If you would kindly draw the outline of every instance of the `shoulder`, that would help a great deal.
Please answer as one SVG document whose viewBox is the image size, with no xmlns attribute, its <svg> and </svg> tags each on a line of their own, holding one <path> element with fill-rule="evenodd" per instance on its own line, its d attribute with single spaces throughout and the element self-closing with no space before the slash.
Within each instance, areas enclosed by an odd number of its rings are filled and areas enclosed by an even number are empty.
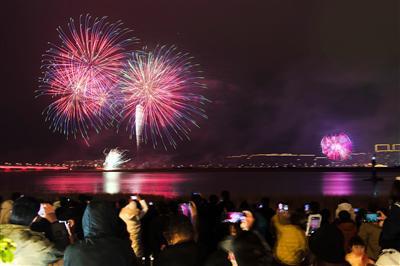
<svg viewBox="0 0 400 266">
<path fill-rule="evenodd" d="M 1 203 L 1 208 L 4 209 L 8 209 L 13 207 L 13 201 L 11 200 L 6 200 Z"/>
<path fill-rule="evenodd" d="M 2 235 L 6 236 L 14 240 L 15 241 L 22 241 L 26 243 L 33 242 L 37 243 L 38 242 L 43 242 L 43 244 L 51 245 L 51 243 L 42 233 L 33 231 L 30 228 L 26 226 L 9 224 L 4 224 L 0 227 L 2 234 Z"/>
</svg>

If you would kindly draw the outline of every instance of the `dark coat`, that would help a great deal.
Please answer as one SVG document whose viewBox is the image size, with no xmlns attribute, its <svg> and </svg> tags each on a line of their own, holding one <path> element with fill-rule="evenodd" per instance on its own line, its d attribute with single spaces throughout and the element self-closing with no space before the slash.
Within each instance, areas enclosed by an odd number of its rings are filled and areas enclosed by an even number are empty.
<svg viewBox="0 0 400 266">
<path fill-rule="evenodd" d="M 383 225 L 383 227 L 380 239 L 380 245 L 382 249 L 387 249 L 392 248 L 397 250 L 400 251 L 400 204 L 398 203 L 399 204 L 394 204 L 391 208 L 389 212 L 389 214 Z"/>
<path fill-rule="evenodd" d="M 317 258 L 319 260 L 329 263 L 340 263 L 344 262 L 345 255 L 344 246 L 344 237 L 340 229 L 336 226 L 335 222 L 331 224 L 328 224 L 322 227 L 318 230 L 310 237 L 309 241 L 309 245 L 310 249 Z"/>
<path fill-rule="evenodd" d="M 201 265 L 201 257 L 199 249 L 197 245 L 193 242 L 185 242 L 166 247 L 160 254 L 156 262 L 156 266 L 196 266 Z"/>
<path fill-rule="evenodd" d="M 344 239 L 344 249 L 346 253 L 351 251 L 350 242 L 351 239 L 357 235 L 357 227 L 355 223 L 351 220 L 347 221 L 341 222 L 337 222 L 337 226 L 341 231 L 343 235 Z"/>
<path fill-rule="evenodd" d="M 83 230 L 85 239 L 69 246 L 67 248 L 64 254 L 64 265 L 67 266 L 107 266 L 111 265 L 116 266 L 132 266 L 136 260 L 128 240 L 121 239 L 115 236 L 117 221 L 117 214 L 115 210 L 110 204 L 106 203 L 93 202 L 88 205 L 84 213 L 82 221 Z"/>
</svg>

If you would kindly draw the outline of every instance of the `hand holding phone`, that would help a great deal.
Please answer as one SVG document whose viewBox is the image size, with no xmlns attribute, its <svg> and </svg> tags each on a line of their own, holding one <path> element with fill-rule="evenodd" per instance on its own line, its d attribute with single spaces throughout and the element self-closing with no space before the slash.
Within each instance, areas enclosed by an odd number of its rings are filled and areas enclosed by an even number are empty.
<svg viewBox="0 0 400 266">
<path fill-rule="evenodd" d="M 223 220 L 223 222 L 236 223 L 241 223 L 245 218 L 245 214 L 242 212 L 227 212 L 226 215 L 226 219 Z"/>
<path fill-rule="evenodd" d="M 312 211 L 311 210 L 310 204 L 306 203 L 305 205 L 304 203 L 304 211 L 307 215 L 308 214 Z"/>
<path fill-rule="evenodd" d="M 190 204 L 188 203 L 183 203 L 179 204 L 179 211 L 184 215 L 188 217 L 191 217 Z"/>
<path fill-rule="evenodd" d="M 374 223 L 379 222 L 378 215 L 377 213 L 367 213 L 366 215 L 365 213 L 364 222 L 367 223 Z"/>
<path fill-rule="evenodd" d="M 320 214 L 311 214 L 313 215 L 309 215 L 307 223 L 306 234 L 308 236 L 309 236 L 315 232 L 316 230 L 320 228 L 322 217 Z"/>
<path fill-rule="evenodd" d="M 247 210 L 245 210 L 242 212 L 244 216 L 241 221 L 240 226 L 244 231 L 248 231 L 253 227 L 255 220 L 254 216 L 252 212 Z"/>
<path fill-rule="evenodd" d="M 52 223 L 58 220 L 55 214 L 55 210 L 54 206 L 48 203 L 42 203 L 41 202 L 40 207 L 38 214 L 41 217 L 46 219 L 51 223 Z"/>
<path fill-rule="evenodd" d="M 134 195 L 130 196 L 131 200 L 138 200 L 138 199 L 137 195 Z"/>
<path fill-rule="evenodd" d="M 289 207 L 288 204 L 280 203 L 278 205 L 278 211 L 281 212 L 287 212 L 289 211 Z"/>
</svg>

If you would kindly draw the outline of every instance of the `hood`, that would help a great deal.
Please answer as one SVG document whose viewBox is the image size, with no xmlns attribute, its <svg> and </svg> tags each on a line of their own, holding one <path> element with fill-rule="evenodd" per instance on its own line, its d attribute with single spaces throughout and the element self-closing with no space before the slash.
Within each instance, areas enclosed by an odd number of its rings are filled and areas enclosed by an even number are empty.
<svg viewBox="0 0 400 266">
<path fill-rule="evenodd" d="M 115 235 L 117 222 L 117 216 L 116 211 L 112 204 L 107 202 L 92 202 L 87 205 L 82 220 L 82 225 L 85 238 L 90 237 L 99 237 L 110 236 Z"/>
<path fill-rule="evenodd" d="M 339 204 L 336 210 L 335 214 L 335 218 L 338 218 L 338 216 L 341 211 L 347 211 L 350 215 L 352 220 L 355 221 L 356 216 L 353 208 L 351 204 L 349 203 L 343 203 Z"/>
</svg>

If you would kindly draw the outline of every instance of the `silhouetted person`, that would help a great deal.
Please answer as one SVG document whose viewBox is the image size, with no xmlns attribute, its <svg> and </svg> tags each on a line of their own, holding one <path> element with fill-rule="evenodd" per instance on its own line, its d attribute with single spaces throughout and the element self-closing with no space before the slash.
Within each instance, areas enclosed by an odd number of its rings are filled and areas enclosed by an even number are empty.
<svg viewBox="0 0 400 266">
<path fill-rule="evenodd" d="M 12 240 L 16 246 L 16 250 L 14 252 L 14 259 L 11 265 L 17 265 L 46 266 L 57 261 L 62 258 L 62 253 L 55 249 L 54 244 L 49 241 L 42 233 L 31 231 L 30 226 L 37 217 L 37 214 L 40 208 L 40 204 L 36 199 L 29 197 L 20 197 L 14 202 L 10 219 L 9 224 L 0 224 L 0 234 L 3 236 Z"/>
<path fill-rule="evenodd" d="M 234 265 L 235 261 L 239 266 L 267 266 L 272 265 L 272 260 L 273 262 L 271 251 L 268 246 L 256 233 L 249 231 L 244 231 L 235 238 L 233 242 L 233 253 L 230 257 Z"/>
<path fill-rule="evenodd" d="M 230 194 L 229 191 L 225 190 L 221 192 L 221 200 L 219 204 L 219 207 L 221 211 L 223 211 L 230 212 L 235 210 L 235 206 L 233 202 L 232 202 L 230 198 Z"/>
<path fill-rule="evenodd" d="M 67 247 L 64 256 L 64 265 L 67 266 L 104 266 L 114 265 L 117 266 L 129 266 L 134 265 L 135 257 L 129 243 L 128 239 L 121 239 L 116 237 L 118 216 L 114 207 L 111 203 L 105 202 L 92 202 L 87 205 L 82 221 L 84 236 L 84 240 L 78 242 Z"/>
<path fill-rule="evenodd" d="M 380 241 L 380 246 L 384 249 L 389 249 L 391 248 L 400 251 L 400 177 L 397 177 L 392 186 L 390 194 L 390 198 L 391 202 L 390 207 L 387 218 L 385 219 L 382 230 Z"/>
<path fill-rule="evenodd" d="M 160 266 L 193 266 L 202 265 L 200 261 L 205 259 L 201 254 L 198 246 L 194 241 L 194 230 L 192 225 L 189 219 L 185 216 L 181 215 L 177 215 L 170 218 L 168 224 L 164 233 L 165 238 L 167 239 L 168 245 L 160 254 L 157 260 L 155 265 Z"/>
</svg>

